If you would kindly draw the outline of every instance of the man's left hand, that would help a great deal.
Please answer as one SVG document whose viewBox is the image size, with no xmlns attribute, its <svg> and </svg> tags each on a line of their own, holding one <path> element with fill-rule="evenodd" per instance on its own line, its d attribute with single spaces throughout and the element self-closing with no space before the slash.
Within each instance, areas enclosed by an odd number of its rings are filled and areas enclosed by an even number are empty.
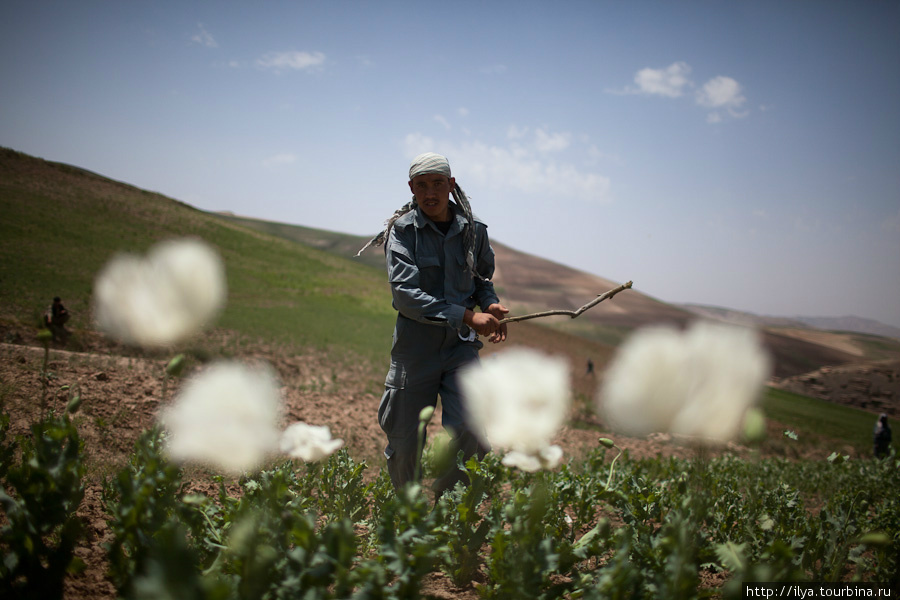
<svg viewBox="0 0 900 600">
<path fill-rule="evenodd" d="M 487 307 L 486 311 L 499 320 L 502 320 L 509 313 L 509 309 L 498 303 L 494 303 Z M 507 338 L 507 324 L 501 324 L 498 331 L 496 331 L 489 336 L 488 340 L 493 343 L 499 343 L 505 341 Z"/>
</svg>

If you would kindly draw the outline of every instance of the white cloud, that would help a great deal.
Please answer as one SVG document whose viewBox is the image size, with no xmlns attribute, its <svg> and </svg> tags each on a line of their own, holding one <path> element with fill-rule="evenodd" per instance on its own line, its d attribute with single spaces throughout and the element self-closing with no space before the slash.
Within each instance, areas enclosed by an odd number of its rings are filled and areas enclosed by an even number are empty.
<svg viewBox="0 0 900 600">
<path fill-rule="evenodd" d="M 610 200 L 610 179 L 604 175 L 584 170 L 563 158 L 571 143 L 571 135 L 553 133 L 539 129 L 530 135 L 527 128 L 511 127 L 508 145 L 489 144 L 479 140 L 460 142 L 438 141 L 418 133 L 408 134 L 404 140 L 404 150 L 409 159 L 423 152 L 433 151 L 445 154 L 450 160 L 454 173 L 466 174 L 461 184 L 465 190 L 467 184 L 497 191 L 513 191 L 563 199 L 575 199 L 591 202 L 606 202 Z M 547 149 L 557 149 L 552 154 Z"/>
<path fill-rule="evenodd" d="M 570 144 L 571 135 L 566 132 L 562 133 L 550 134 L 541 129 L 535 130 L 536 140 L 536 147 L 539 152 L 558 152 L 566 149 Z"/>
<path fill-rule="evenodd" d="M 637 93 L 662 96 L 674 98 L 682 95 L 685 87 L 689 87 L 691 83 L 688 77 L 692 67 L 683 62 L 677 62 L 663 69 L 643 68 L 635 74 L 634 81 L 638 86 Z"/>
<path fill-rule="evenodd" d="M 732 78 L 724 76 L 718 76 L 706 82 L 696 95 L 696 100 L 699 105 L 715 109 L 724 108 L 733 110 L 738 108 L 747 100 L 742 94 L 742 89 L 739 83 Z"/>
<path fill-rule="evenodd" d="M 528 132 L 528 128 L 518 128 L 515 124 L 510 125 L 507 131 L 507 137 L 510 139 L 519 139 L 524 137 Z"/>
<path fill-rule="evenodd" d="M 271 169 L 294 163 L 297 159 L 296 155 L 289 153 L 280 153 L 264 159 L 262 163 L 264 167 Z"/>
<path fill-rule="evenodd" d="M 198 24 L 199 31 L 191 37 L 192 42 L 211 48 L 217 48 L 218 44 L 214 38 L 206 29 L 202 23 Z"/>
<path fill-rule="evenodd" d="M 442 125 L 445 129 L 450 130 L 451 126 L 448 120 L 441 115 L 437 114 L 439 115 L 434 115 L 433 119 Z"/>
<path fill-rule="evenodd" d="M 469 109 L 465 107 L 459 107 L 457 110 L 457 114 L 461 117 L 467 117 L 469 114 Z"/>
<path fill-rule="evenodd" d="M 623 165 L 624 161 L 617 155 L 602 152 L 595 144 L 589 144 L 586 139 L 587 147 L 586 153 L 587 155 L 587 162 L 591 164 L 596 164 L 603 160 L 611 161 L 615 164 L 619 165 Z"/>
<path fill-rule="evenodd" d="M 639 70 L 633 78 L 637 87 L 627 87 L 623 90 L 610 90 L 609 93 L 654 95 L 672 98 L 678 98 L 684 96 L 686 90 L 695 86 L 689 77 L 692 69 L 686 62 L 678 61 L 663 69 L 646 68 Z M 750 111 L 740 111 L 747 99 L 742 92 L 742 87 L 735 79 L 725 76 L 717 76 L 707 81 L 694 95 L 696 104 L 712 110 L 706 117 L 707 123 L 714 124 L 722 122 L 726 116 L 741 118 L 748 116 Z"/>
<path fill-rule="evenodd" d="M 325 61 L 325 55 L 320 52 L 312 52 L 289 51 L 285 52 L 274 52 L 268 53 L 256 61 L 257 67 L 279 71 L 288 69 L 293 70 L 315 70 L 321 68 Z"/>
</svg>

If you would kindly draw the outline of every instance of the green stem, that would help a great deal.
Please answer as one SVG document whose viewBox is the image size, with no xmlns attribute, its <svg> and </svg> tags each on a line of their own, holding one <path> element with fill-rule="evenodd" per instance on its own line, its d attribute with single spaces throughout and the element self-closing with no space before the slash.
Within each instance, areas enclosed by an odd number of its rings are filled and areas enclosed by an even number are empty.
<svg viewBox="0 0 900 600">
<path fill-rule="evenodd" d="M 41 369 L 40 377 L 42 388 L 41 411 L 42 415 L 46 412 L 47 402 L 47 398 L 49 387 L 48 367 L 49 363 L 49 343 L 45 341 L 44 344 L 44 354 L 43 363 Z"/>
<path fill-rule="evenodd" d="M 163 404 L 165 403 L 167 394 L 167 385 L 169 377 L 168 370 L 164 370 L 164 377 L 162 385 L 162 400 Z"/>
<path fill-rule="evenodd" d="M 227 547 L 215 545 L 220 548 L 220 550 L 212 564 L 206 569 L 202 571 L 202 575 L 206 576 L 213 572 L 217 568 L 223 557 L 224 553 L 223 551 L 227 549 Z"/>
<path fill-rule="evenodd" d="M 623 452 L 621 448 L 616 445 L 614 447 L 620 451 L 617 455 L 613 460 L 610 465 L 610 469 L 608 478 L 604 488 L 608 491 L 614 471 L 614 467 L 616 462 Z"/>
<path fill-rule="evenodd" d="M 428 423 L 425 421 L 420 421 L 417 430 L 417 448 L 416 461 L 414 475 L 414 482 L 421 482 L 422 472 L 422 462 L 424 446 L 424 433 Z"/>
<path fill-rule="evenodd" d="M 202 514 L 208 525 L 211 533 L 214 537 L 217 546 L 221 548 L 228 548 L 224 544 L 224 542 L 219 534 L 217 529 L 211 520 L 206 512 L 197 507 L 197 510 Z"/>
</svg>

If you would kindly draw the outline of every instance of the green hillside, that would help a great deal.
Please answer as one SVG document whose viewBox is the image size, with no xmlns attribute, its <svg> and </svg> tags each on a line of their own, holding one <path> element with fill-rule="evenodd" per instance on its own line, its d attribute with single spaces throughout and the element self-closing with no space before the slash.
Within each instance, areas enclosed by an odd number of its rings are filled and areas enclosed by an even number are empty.
<svg viewBox="0 0 900 600">
<path fill-rule="evenodd" d="M 72 329 L 90 329 L 90 298 L 94 275 L 115 252 L 145 252 L 153 243 L 170 237 L 197 236 L 217 247 L 226 264 L 229 292 L 228 305 L 218 325 L 253 338 L 353 352 L 367 358 L 382 357 L 388 350 L 394 317 L 388 290 L 379 272 L 372 267 L 339 258 L 332 254 L 232 224 L 173 200 L 70 166 L 43 161 L 8 149 L 0 149 L 0 294 L 0 320 L 32 324 L 54 295 L 61 295 L 72 313 Z"/>
<path fill-rule="evenodd" d="M 219 218 L 258 231 L 300 243 L 318 249 L 327 251 L 341 257 L 350 258 L 354 261 L 371 266 L 380 272 L 384 270 L 384 255 L 381 248 L 371 248 L 357 257 L 357 253 L 370 238 L 348 234 L 283 223 L 274 222 L 233 215 L 228 213 L 210 213 Z"/>
<path fill-rule="evenodd" d="M 864 457 L 872 453 L 872 430 L 877 416 L 864 410 L 824 401 L 782 390 L 770 388 L 763 399 L 762 406 L 766 416 L 783 424 L 799 435 L 798 446 L 806 448 L 816 448 L 824 457 L 832 452 L 845 453 L 850 447 Z M 891 444 L 900 452 L 900 439 L 895 438 Z M 828 440 L 837 440 L 842 446 L 835 446 Z M 782 446 L 791 446 L 791 442 L 785 442 Z"/>
</svg>

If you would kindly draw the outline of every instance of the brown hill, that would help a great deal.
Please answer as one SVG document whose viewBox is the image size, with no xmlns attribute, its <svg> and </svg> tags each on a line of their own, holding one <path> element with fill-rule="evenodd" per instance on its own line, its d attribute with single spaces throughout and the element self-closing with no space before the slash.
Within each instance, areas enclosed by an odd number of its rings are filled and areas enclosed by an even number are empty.
<svg viewBox="0 0 900 600">
<path fill-rule="evenodd" d="M 625 282 L 617 282 L 516 250 L 500 243 L 492 242 L 496 257 L 497 267 L 493 280 L 503 300 L 520 313 L 552 309 L 575 310 L 600 294 Z M 689 312 L 672 305 L 661 302 L 632 288 L 599 305 L 579 318 L 607 327 L 629 329 L 651 323 L 667 322 L 674 324 L 685 324 L 692 316 Z M 551 317 L 564 322 L 569 317 Z"/>
</svg>

